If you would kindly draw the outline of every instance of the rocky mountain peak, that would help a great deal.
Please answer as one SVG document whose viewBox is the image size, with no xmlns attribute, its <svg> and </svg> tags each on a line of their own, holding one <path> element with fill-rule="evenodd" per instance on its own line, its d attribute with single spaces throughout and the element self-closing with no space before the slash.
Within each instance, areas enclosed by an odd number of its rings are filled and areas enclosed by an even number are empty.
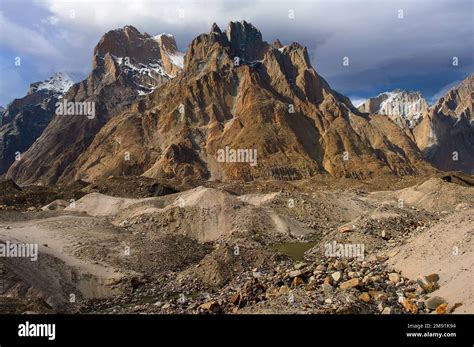
<svg viewBox="0 0 474 347">
<path fill-rule="evenodd" d="M 474 120 L 473 103 L 473 99 L 471 95 L 474 89 L 474 74 L 471 74 L 457 86 L 449 90 L 447 94 L 439 99 L 432 108 L 437 112 L 438 112 L 455 117 L 461 114 L 469 113 L 471 120 Z"/>
<path fill-rule="evenodd" d="M 283 47 L 283 46 L 279 39 L 276 39 L 273 43 L 273 47 L 277 49 L 279 49 Z"/>
<path fill-rule="evenodd" d="M 15 160 L 15 153 L 26 151 L 42 133 L 52 119 L 56 106 L 56 102 L 62 98 L 74 84 L 71 78 L 65 73 L 58 72 L 51 77 L 41 82 L 32 83 L 26 96 L 14 100 L 8 105 L 6 109 L 0 109 L 0 177 L 4 174 L 9 167 Z"/>
<path fill-rule="evenodd" d="M 94 57 L 93 68 L 103 65 L 103 60 L 107 53 L 116 57 L 126 57 L 138 63 L 148 64 L 162 58 L 161 57 L 159 43 L 148 34 L 139 32 L 134 26 L 126 26 L 123 28 L 112 30 L 106 33 L 100 40 L 94 50 Z"/>
<path fill-rule="evenodd" d="M 244 21 L 239 22 L 230 22 L 227 27 L 226 34 L 228 40 L 230 44 L 231 54 L 250 61 L 255 60 L 261 60 L 269 45 L 263 41 L 261 32 L 251 24 Z"/>
<path fill-rule="evenodd" d="M 28 91 L 28 95 L 32 94 L 39 91 L 43 91 L 61 95 L 66 93 L 74 83 L 72 79 L 65 73 L 57 72 L 52 76 L 44 81 L 40 82 L 32 83 Z"/>
<path fill-rule="evenodd" d="M 420 92 L 416 91 L 409 91 L 400 89 L 396 89 L 389 92 L 384 92 L 375 97 L 369 99 L 357 107 L 361 112 L 379 114 L 388 116 L 396 123 L 403 128 L 407 127 L 411 129 L 415 127 L 421 120 L 424 113 L 428 111 L 429 106 L 426 100 Z"/>
<path fill-rule="evenodd" d="M 202 34 L 195 38 L 188 48 L 185 60 L 185 70 L 190 68 L 190 71 L 201 70 L 206 66 L 211 70 L 215 70 L 218 66 L 222 68 L 226 66 L 225 70 L 236 64 L 233 61 L 238 58 L 238 66 L 243 65 L 249 65 L 253 67 L 260 64 L 265 54 L 271 47 L 267 42 L 263 41 L 261 32 L 251 24 L 244 21 L 240 22 L 229 22 L 226 31 L 222 32 L 218 25 L 215 22 L 211 27 L 209 34 Z"/>
<path fill-rule="evenodd" d="M 171 34 L 163 33 L 158 35 L 154 36 L 155 40 L 157 40 L 160 46 L 160 49 L 165 50 L 171 52 L 177 52 L 178 50 L 176 41 L 173 35 Z"/>
<path fill-rule="evenodd" d="M 161 34 L 154 37 L 146 33 L 142 33 L 132 26 L 128 25 L 123 28 L 109 31 L 103 36 L 95 48 L 93 60 L 94 73 L 97 79 L 106 84 L 114 83 L 118 78 L 124 78 L 136 85 L 138 95 L 148 94 L 164 82 L 174 77 L 182 70 L 184 54 L 178 51 L 174 36 L 170 34 Z"/>
<path fill-rule="evenodd" d="M 161 55 L 163 66 L 165 70 L 171 77 L 175 77 L 183 68 L 184 58 L 184 54 L 178 50 L 176 40 L 172 34 L 168 34 L 163 33 L 153 37 L 158 42 L 160 47 Z"/>
<path fill-rule="evenodd" d="M 211 27 L 210 33 L 213 33 L 222 34 L 222 32 L 219 26 L 214 22 Z"/>
<path fill-rule="evenodd" d="M 474 73 L 457 86 L 451 89 L 445 96 L 441 97 L 425 115 L 420 123 L 415 127 L 414 132 L 415 138 L 418 146 L 422 151 L 425 158 L 438 168 L 444 170 L 458 170 L 473 174 L 474 172 L 474 117 L 472 95 L 472 87 L 474 84 Z"/>
<path fill-rule="evenodd" d="M 33 134 L 27 138 L 29 142 L 21 147 L 9 139 L 9 154 L 19 149 L 23 151 L 28 149 L 22 156 L 22 161 L 15 162 L 10 167 L 11 175 L 23 181 L 54 181 L 71 169 L 68 165 L 74 161 L 91 142 L 96 134 L 107 121 L 141 96 L 148 94 L 175 76 L 180 68 L 173 64 L 172 57 L 179 63 L 179 57 L 167 55 L 170 53 L 178 53 L 173 50 L 174 39 L 168 38 L 162 49 L 159 42 L 148 34 L 139 32 L 134 26 L 125 27 L 107 32 L 96 45 L 93 55 L 93 69 L 86 79 L 73 85 L 64 96 L 70 102 L 93 102 L 97 114 L 91 119 L 82 116 L 66 117 L 55 114 L 54 103 L 48 103 L 43 111 L 34 110 L 30 111 L 31 107 L 26 108 L 25 104 L 32 101 L 31 97 L 12 104 L 20 111 L 8 112 L 13 115 L 2 119 L 2 124 L 7 122 L 12 123 L 0 131 L 8 135 L 13 134 L 20 134 L 15 124 L 9 119 L 26 119 L 25 114 L 44 112 L 43 120 L 35 133 L 29 130 L 32 126 L 26 123 L 24 130 Z M 42 96 L 46 93 L 35 93 L 30 96 Z M 52 81 L 63 81 L 57 75 Z M 0 143 L 0 156 L 5 152 Z M 43 101 L 37 102 L 33 100 L 37 104 L 44 105 Z M 43 86 L 56 85 L 50 82 Z M 12 164 L 11 159 L 5 169 Z M 65 133 L 69 136 L 58 136 Z M 16 139 L 22 136 L 14 135 Z M 50 162 L 44 158 L 51 158 Z"/>
</svg>

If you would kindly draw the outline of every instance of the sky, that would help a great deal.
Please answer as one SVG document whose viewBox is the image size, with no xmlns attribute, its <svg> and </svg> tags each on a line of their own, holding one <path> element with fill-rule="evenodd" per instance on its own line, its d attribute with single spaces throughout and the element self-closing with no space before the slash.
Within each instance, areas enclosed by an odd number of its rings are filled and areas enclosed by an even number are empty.
<svg viewBox="0 0 474 347">
<path fill-rule="evenodd" d="M 103 33 L 129 24 L 148 34 L 171 33 L 175 36 L 180 50 L 184 51 L 194 37 L 209 30 L 214 21 L 224 30 L 229 21 L 246 20 L 261 30 L 264 40 L 271 42 L 278 38 L 284 45 L 295 41 L 307 46 L 313 67 L 337 91 L 350 97 L 355 105 L 366 98 L 398 88 L 421 91 L 429 102 L 433 102 L 474 71 L 474 0 L 234 0 L 94 0 L 0 0 L 0 105 L 4 106 L 14 99 L 25 95 L 30 83 L 44 80 L 59 71 L 67 73 L 76 81 L 84 79 L 91 70 L 93 50 Z M 345 56 L 350 64 L 343 66 Z M 453 65 L 455 58 L 459 64 Z"/>
</svg>

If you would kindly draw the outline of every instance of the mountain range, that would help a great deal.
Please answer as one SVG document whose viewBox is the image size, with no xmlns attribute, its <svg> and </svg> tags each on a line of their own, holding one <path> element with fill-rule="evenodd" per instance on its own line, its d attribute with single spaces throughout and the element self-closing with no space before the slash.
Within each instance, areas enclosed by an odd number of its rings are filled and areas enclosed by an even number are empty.
<svg viewBox="0 0 474 347">
<path fill-rule="evenodd" d="M 278 40 L 271 44 L 264 41 L 261 32 L 248 22 L 229 22 L 225 32 L 214 23 L 209 32 L 197 36 L 189 45 L 185 53 L 179 52 L 174 37 L 168 34 L 152 36 L 129 26 L 106 33 L 95 47 L 92 60 L 92 70 L 87 79 L 53 93 L 51 99 L 47 99 L 44 91 L 32 88 L 26 97 L 12 102 L 2 116 L 0 138 L 0 174 L 22 184 L 31 183 L 51 184 L 80 179 L 90 181 L 114 175 L 141 175 L 193 183 L 209 180 L 244 180 L 281 178 L 298 179 L 321 173 L 339 177 L 367 178 L 376 175 L 413 175 L 430 173 L 436 170 L 461 170 L 474 174 L 474 133 L 471 95 L 473 79 L 472 75 L 430 108 L 420 93 L 396 90 L 370 99 L 356 109 L 348 98 L 333 90 L 312 66 L 306 48 L 295 42 L 284 45 Z M 56 114 L 51 107 L 60 99 L 75 103 L 95 103 L 95 117 Z M 218 159 L 223 150 L 229 153 L 256 153 L 256 165 L 249 165 L 247 157 Z M 35 115 L 35 126 L 21 124 L 27 112 Z M 11 159 L 14 152 L 22 152 L 19 160 Z"/>
</svg>

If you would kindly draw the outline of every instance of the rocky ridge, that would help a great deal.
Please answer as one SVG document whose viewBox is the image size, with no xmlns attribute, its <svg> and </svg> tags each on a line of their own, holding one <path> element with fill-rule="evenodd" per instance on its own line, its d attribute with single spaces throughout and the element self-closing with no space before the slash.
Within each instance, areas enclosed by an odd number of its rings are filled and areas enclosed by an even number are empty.
<svg viewBox="0 0 474 347">
<path fill-rule="evenodd" d="M 72 169 L 71 164 L 90 144 L 97 133 L 108 121 L 117 112 L 125 107 L 129 107 L 137 98 L 150 92 L 170 79 L 177 70 L 169 70 L 163 65 L 162 60 L 166 53 L 160 49 L 160 44 L 150 35 L 141 33 L 131 25 L 124 28 L 110 31 L 103 36 L 95 48 L 92 63 L 92 71 L 86 80 L 74 84 L 64 96 L 64 100 L 75 103 L 88 103 L 94 106 L 95 113 L 93 117 L 87 117 L 83 115 L 58 115 L 51 112 L 47 115 L 52 119 L 41 135 L 22 155 L 22 159 L 14 163 L 9 169 L 7 176 L 23 183 L 39 182 L 44 183 L 54 183 L 68 175 Z"/>
<path fill-rule="evenodd" d="M 16 99 L 9 104 L 6 109 L 0 112 L 0 177 L 4 175 L 13 162 L 21 158 L 19 155 L 28 149 L 40 136 L 51 120 L 56 109 L 56 104 L 71 87 L 73 84 L 72 80 L 64 73 L 57 73 L 50 78 L 44 81 L 31 84 L 26 96 L 22 98 Z"/>
<path fill-rule="evenodd" d="M 474 75 L 470 75 L 458 86 L 451 89 L 446 96 L 440 98 L 424 116 L 422 120 L 416 127 L 413 132 L 418 146 L 423 153 L 425 159 L 431 162 L 436 167 L 442 170 L 456 170 L 463 171 L 470 174 L 474 173 L 474 124 L 473 105 Z"/>
<path fill-rule="evenodd" d="M 263 41 L 260 31 L 247 22 L 231 22 L 225 32 L 214 24 L 209 33 L 200 35 L 189 45 L 184 58 L 184 72 L 157 89 L 144 100 L 135 102 L 130 109 L 113 117 L 100 131 L 87 149 L 71 166 L 69 178 L 91 180 L 111 175 L 142 174 L 149 177 L 176 178 L 184 182 L 214 180 L 246 180 L 270 178 L 281 172 L 289 173 L 295 179 L 306 177 L 322 172 L 339 177 L 367 177 L 375 173 L 403 175 L 427 172 L 432 169 L 422 159 L 415 143 L 395 125 L 383 117 L 365 116 L 355 109 L 347 98 L 332 90 L 311 66 L 306 48 L 296 43 L 276 48 Z M 218 151 L 226 148 L 256 151 L 259 157 L 255 166 L 246 162 L 222 162 L 218 161 Z M 130 160 L 123 160 L 125 154 L 129 154 Z"/>
</svg>

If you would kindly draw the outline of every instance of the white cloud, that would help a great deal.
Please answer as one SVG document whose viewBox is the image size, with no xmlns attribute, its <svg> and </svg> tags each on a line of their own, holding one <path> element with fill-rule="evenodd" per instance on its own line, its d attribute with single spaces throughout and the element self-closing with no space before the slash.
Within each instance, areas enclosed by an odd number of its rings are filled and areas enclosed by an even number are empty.
<svg viewBox="0 0 474 347">
<path fill-rule="evenodd" d="M 18 54 L 30 54 L 36 56 L 48 56 L 61 55 L 59 51 L 45 38 L 37 32 L 19 25 L 7 19 L 1 11 L 0 14 L 0 43 L 1 45 L 9 48 Z"/>
<path fill-rule="evenodd" d="M 55 16 L 48 16 L 48 17 L 41 20 L 42 23 L 44 24 L 57 25 L 59 21 L 59 18 Z"/>
</svg>

